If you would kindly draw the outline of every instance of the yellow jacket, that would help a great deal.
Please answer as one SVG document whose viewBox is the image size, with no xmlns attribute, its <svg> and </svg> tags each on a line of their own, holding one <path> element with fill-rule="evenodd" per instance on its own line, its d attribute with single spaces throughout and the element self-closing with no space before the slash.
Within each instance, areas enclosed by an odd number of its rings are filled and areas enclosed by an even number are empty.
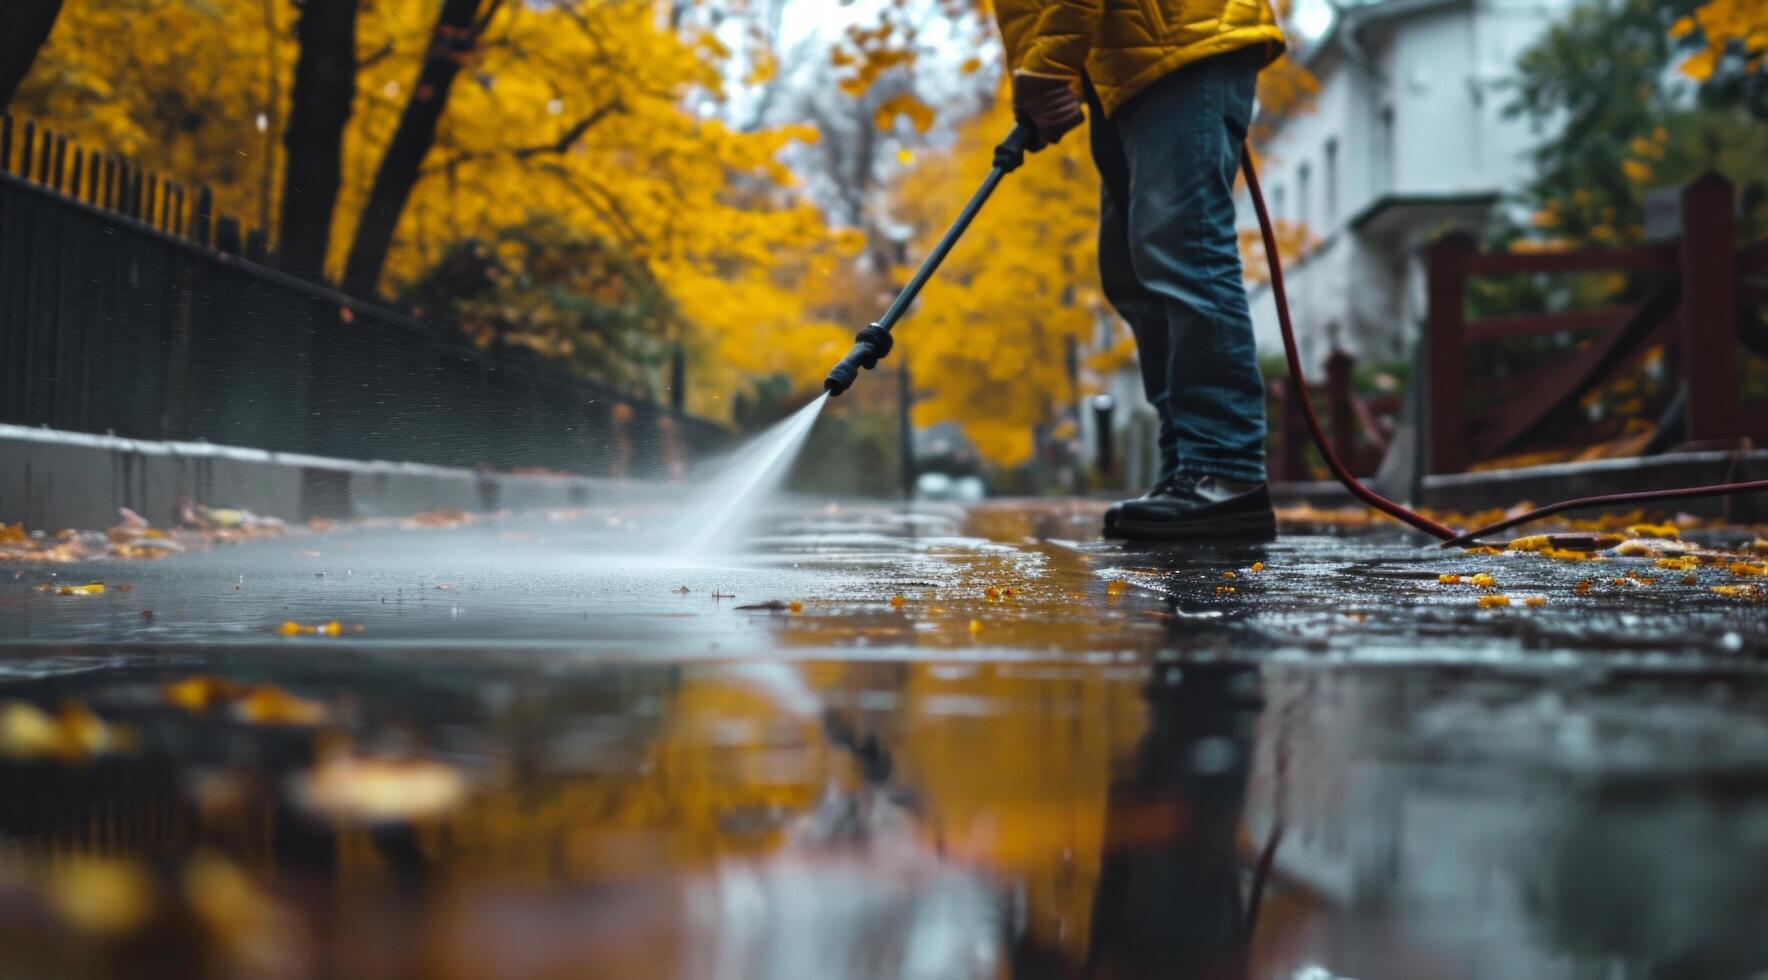
<svg viewBox="0 0 1768 980">
<path fill-rule="evenodd" d="M 1097 91 L 1107 116 L 1152 82 L 1198 59 L 1255 45 L 1267 48 L 1266 64 L 1281 53 L 1286 42 L 1267 0 L 995 0 L 995 10 L 1005 45 L 1009 69 L 1045 75 L 1077 77 L 1084 71 Z"/>
</svg>

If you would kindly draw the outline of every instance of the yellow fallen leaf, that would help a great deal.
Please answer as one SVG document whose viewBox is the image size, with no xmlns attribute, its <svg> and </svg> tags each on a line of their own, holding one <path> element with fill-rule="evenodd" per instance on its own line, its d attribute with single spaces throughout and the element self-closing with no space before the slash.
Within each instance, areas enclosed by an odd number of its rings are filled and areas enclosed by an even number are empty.
<svg viewBox="0 0 1768 980">
<path fill-rule="evenodd" d="M 53 716 L 32 704 L 15 701 L 0 707 L 0 756 L 25 759 L 58 758 L 67 761 L 82 761 L 98 755 L 132 751 L 136 744 L 136 732 L 127 726 L 106 723 L 81 702 L 66 701 Z"/>
<path fill-rule="evenodd" d="M 1508 549 L 1513 551 L 1532 552 L 1548 551 L 1552 549 L 1551 539 L 1546 535 L 1532 535 L 1514 539 L 1509 542 Z"/>
<path fill-rule="evenodd" d="M 321 624 L 307 625 L 291 620 L 283 623 L 277 627 L 277 632 L 286 636 L 311 635 L 330 636 L 335 637 L 341 635 L 344 629 L 343 625 L 338 621 L 334 620 Z M 360 632 L 361 628 L 356 626 L 355 631 Z"/>
<path fill-rule="evenodd" d="M 242 721 L 264 725 L 314 725 L 325 721 L 327 711 L 323 704 L 290 694 L 276 685 L 265 684 L 257 687 L 236 702 L 234 712 Z"/>
<path fill-rule="evenodd" d="M 1768 576 L 1768 564 L 1758 565 L 1745 562 L 1736 562 L 1728 565 L 1728 570 L 1732 575 L 1741 577 L 1750 576 Z"/>
<path fill-rule="evenodd" d="M 265 890 L 254 883 L 244 870 L 212 850 L 199 853 L 188 862 L 180 874 L 180 885 L 190 907 L 209 934 L 242 961 L 264 964 L 267 972 L 287 963 L 290 917 Z"/>
<path fill-rule="evenodd" d="M 1510 605 L 1510 600 L 1507 596 L 1492 594 L 1479 597 L 1478 604 L 1480 608 L 1505 607 Z"/>
<path fill-rule="evenodd" d="M 193 713 L 203 713 L 218 704 L 232 700 L 240 695 L 241 689 L 231 682 L 221 678 L 198 675 L 164 685 L 161 690 L 164 701 Z"/>
<path fill-rule="evenodd" d="M 156 903 L 152 880 L 144 867 L 133 861 L 84 857 L 75 857 L 58 864 L 45 884 L 45 892 L 50 904 L 65 921 L 85 932 L 104 935 L 118 935 L 131 932 L 145 923 Z"/>
<path fill-rule="evenodd" d="M 1481 588 L 1492 588 L 1497 584 L 1495 578 L 1489 573 L 1482 572 L 1476 574 L 1469 580 L 1472 585 Z"/>
<path fill-rule="evenodd" d="M 1629 525 L 1626 530 L 1629 535 L 1636 538 L 1679 539 L 1679 529 L 1673 524 L 1642 524 Z"/>
<path fill-rule="evenodd" d="M 788 604 L 788 609 L 790 612 L 797 613 L 802 612 L 804 607 L 802 602 L 798 601 L 793 601 Z"/>
<path fill-rule="evenodd" d="M 891 597 L 890 602 L 893 607 L 902 607 L 905 603 L 905 597 L 899 594 Z"/>
<path fill-rule="evenodd" d="M 972 635 L 979 635 L 983 628 L 983 623 L 979 620 L 973 619 L 969 621 L 969 630 Z"/>
<path fill-rule="evenodd" d="M 1237 573 L 1231 570 L 1226 570 L 1221 573 L 1221 577 L 1228 579 L 1233 579 L 1237 577 Z"/>
<path fill-rule="evenodd" d="M 1128 587 L 1128 583 L 1121 579 L 1114 579 L 1107 584 L 1107 595 L 1113 597 L 1121 595 Z"/>
<path fill-rule="evenodd" d="M 106 590 L 105 583 L 97 581 L 92 581 L 83 585 L 73 586 L 62 586 L 57 590 L 59 595 L 72 595 L 87 596 L 104 594 Z"/>
<path fill-rule="evenodd" d="M 37 758 L 54 754 L 59 744 L 59 730 L 52 716 L 36 706 L 27 702 L 11 701 L 0 707 L 0 754 L 12 758 Z"/>
<path fill-rule="evenodd" d="M 387 759 L 344 754 L 328 757 L 294 782 L 295 796 L 306 806 L 339 821 L 372 823 L 438 816 L 456 807 L 465 797 L 467 783 L 458 770 L 442 762 L 419 759 Z"/>
<path fill-rule="evenodd" d="M 1460 584 L 1462 580 L 1460 575 L 1456 574 L 1444 573 L 1438 575 L 1438 580 L 1439 584 Z"/>
<path fill-rule="evenodd" d="M 1593 581 L 1587 579 L 1579 582 L 1575 591 L 1580 595 L 1587 595 L 1591 590 L 1593 586 Z"/>
<path fill-rule="evenodd" d="M 1531 607 L 1540 607 L 1547 604 L 1547 599 L 1542 596 L 1531 596 L 1524 599 L 1524 605 Z"/>
<path fill-rule="evenodd" d="M 1261 572 L 1265 567 L 1263 561 L 1255 561 L 1251 566 L 1251 571 L 1256 572 Z"/>
<path fill-rule="evenodd" d="M 1711 587 L 1712 591 L 1723 596 L 1738 598 L 1753 598 L 1758 599 L 1762 597 L 1762 593 L 1760 587 L 1752 585 L 1719 585 Z"/>
<path fill-rule="evenodd" d="M 1697 556 L 1683 556 L 1657 559 L 1655 563 L 1657 567 L 1675 570 L 1690 570 L 1696 568 L 1701 564 Z"/>
</svg>

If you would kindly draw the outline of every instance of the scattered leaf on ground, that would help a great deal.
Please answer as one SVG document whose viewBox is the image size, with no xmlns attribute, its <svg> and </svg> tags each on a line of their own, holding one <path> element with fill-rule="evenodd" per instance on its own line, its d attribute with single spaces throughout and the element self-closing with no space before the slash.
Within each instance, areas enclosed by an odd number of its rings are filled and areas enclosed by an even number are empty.
<svg viewBox="0 0 1768 980">
<path fill-rule="evenodd" d="M 456 807 L 465 797 L 466 781 L 458 770 L 442 762 L 423 759 L 393 759 L 341 754 L 322 759 L 310 772 L 296 779 L 293 789 L 297 800 L 308 808 L 339 821 L 369 823 L 412 820 L 440 815 Z"/>
</svg>

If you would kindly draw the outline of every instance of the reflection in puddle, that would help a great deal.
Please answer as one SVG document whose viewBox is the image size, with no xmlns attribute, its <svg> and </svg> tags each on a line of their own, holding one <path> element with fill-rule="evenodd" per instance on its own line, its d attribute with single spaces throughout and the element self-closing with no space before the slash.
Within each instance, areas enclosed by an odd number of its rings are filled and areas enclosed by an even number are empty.
<svg viewBox="0 0 1768 980">
<path fill-rule="evenodd" d="M 521 676 L 484 689 L 441 674 L 378 688 L 372 664 L 320 657 L 284 680 L 344 720 L 317 730 L 195 715 L 146 695 L 171 674 L 142 664 L 61 678 L 53 695 L 80 699 L 141 734 L 138 752 L 72 764 L 23 759 L 0 764 L 0 833 L 4 833 L 0 973 L 25 976 L 150 975 L 143 949 L 178 975 L 884 977 L 1592 976 L 1739 976 L 1768 964 L 1757 870 L 1768 857 L 1768 798 L 1758 755 L 1706 753 L 1714 728 L 1759 710 L 1767 693 L 1755 686 L 1720 699 L 1694 681 L 1566 682 L 1548 696 L 1533 682 L 1388 672 L 1196 663 L 1141 666 L 867 661 L 638 665 Z M 297 788 L 316 770 L 356 809 L 314 808 Z M 381 769 L 328 770 L 346 740 L 356 758 L 421 760 Z M 1543 718 L 1570 735 L 1492 738 Z M 467 787 L 458 799 L 433 793 L 440 771 Z"/>
</svg>

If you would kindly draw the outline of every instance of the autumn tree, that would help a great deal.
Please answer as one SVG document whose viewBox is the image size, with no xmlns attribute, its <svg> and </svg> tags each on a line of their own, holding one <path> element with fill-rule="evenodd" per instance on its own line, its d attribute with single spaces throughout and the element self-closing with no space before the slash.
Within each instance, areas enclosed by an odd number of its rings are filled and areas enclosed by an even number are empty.
<svg viewBox="0 0 1768 980">
<path fill-rule="evenodd" d="M 62 6 L 62 0 L 8 0 L 0 9 L 0 107 L 6 107 L 35 59 L 40 48 L 48 37 Z"/>
<path fill-rule="evenodd" d="M 305 0 L 295 29 L 300 51 L 295 65 L 289 118 L 282 138 L 285 150 L 284 178 L 281 195 L 280 262 L 293 273 L 310 277 L 323 276 L 334 210 L 342 182 L 343 143 L 356 88 L 356 28 L 359 0 Z"/>
<path fill-rule="evenodd" d="M 1648 188 L 1678 185 L 1706 168 L 1720 169 L 1742 185 L 1746 207 L 1743 229 L 1768 227 L 1768 214 L 1762 210 L 1768 191 L 1768 134 L 1733 97 L 1711 86 L 1725 84 L 1726 72 L 1698 71 L 1693 78 L 1672 71 L 1685 55 L 1675 27 L 1697 6 L 1692 0 L 1628 0 L 1614 5 L 1587 4 L 1574 9 L 1519 57 L 1509 112 L 1529 120 L 1542 139 L 1533 152 L 1535 174 L 1521 195 L 1533 212 L 1534 234 L 1540 238 L 1575 243 L 1614 245 L 1637 241 L 1643 232 L 1645 194 Z"/>
<path fill-rule="evenodd" d="M 128 158 L 180 184 L 212 186 L 218 211 L 240 214 L 263 213 L 264 174 L 276 165 L 270 154 L 278 141 L 264 139 L 273 121 L 287 117 L 274 97 L 273 78 L 287 78 L 293 62 L 293 4 L 278 0 L 267 9 L 259 2 L 214 3 L 207 0 L 65 0 L 59 19 L 9 107 L 15 115 L 28 116 L 95 149 Z"/>
<path fill-rule="evenodd" d="M 443 0 L 414 82 L 395 131 L 385 149 L 357 224 L 344 271 L 344 288 L 366 296 L 375 291 L 393 241 L 394 232 L 420 176 L 420 168 L 432 148 L 457 75 L 472 58 L 479 40 L 502 6 L 503 0 Z"/>
</svg>

